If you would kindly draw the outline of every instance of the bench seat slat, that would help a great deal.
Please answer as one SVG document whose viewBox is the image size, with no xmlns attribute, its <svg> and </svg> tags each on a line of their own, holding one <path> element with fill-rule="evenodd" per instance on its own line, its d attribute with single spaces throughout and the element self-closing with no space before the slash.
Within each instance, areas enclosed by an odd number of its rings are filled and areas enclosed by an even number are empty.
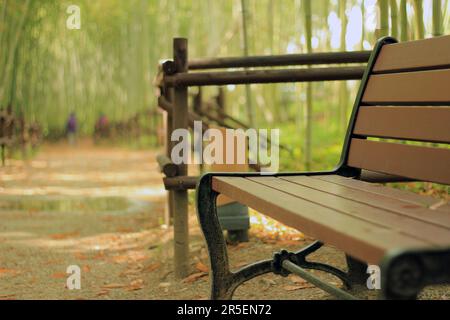
<svg viewBox="0 0 450 320">
<path fill-rule="evenodd" d="M 398 106 L 362 106 L 359 110 L 353 134 L 365 136 L 411 140 L 435 142 L 450 143 L 450 107 L 446 106 L 424 106 L 420 107 Z"/>
<path fill-rule="evenodd" d="M 386 228 L 392 229 L 397 232 L 432 243 L 432 244 L 445 246 L 450 244 L 450 228 L 428 223 L 405 215 L 371 206 L 366 203 L 350 200 L 341 196 L 339 193 L 335 194 L 328 193 L 308 186 L 311 178 L 304 176 L 295 176 L 291 178 L 289 177 L 283 178 L 265 177 L 247 178 L 253 181 L 283 192 L 287 193 L 324 207 L 329 208 L 348 215 L 374 224 Z M 371 194 L 362 196 L 369 202 Z M 316 180 L 325 184 L 326 182 Z"/>
<path fill-rule="evenodd" d="M 418 104 L 435 104 L 450 105 L 450 92 L 449 88 L 450 78 L 450 69 L 443 69 L 441 70 L 424 71 L 386 74 L 376 75 L 372 75 L 369 80 L 362 99 L 363 103 L 372 105 L 379 104 L 393 104 L 409 104 L 413 105 Z"/>
<path fill-rule="evenodd" d="M 370 170 L 389 174 L 393 174 L 409 178 L 445 184 L 450 184 L 450 149 L 418 146 L 367 140 L 353 138 L 351 142 L 348 159 L 348 165 L 352 167 Z"/>
<path fill-rule="evenodd" d="M 446 239 L 448 240 L 450 236 L 450 209 L 448 206 L 446 211 L 441 211 L 437 212 L 420 205 L 414 204 L 397 199 L 359 189 L 348 187 L 345 183 L 339 184 L 320 179 L 320 176 L 290 176 L 281 178 L 319 191 L 341 197 L 355 203 L 363 204 L 366 206 L 360 207 L 361 211 L 375 209 L 379 211 L 389 212 L 395 216 L 409 217 L 409 219 L 416 220 L 423 224 L 431 224 L 445 230 L 447 235 Z M 390 223 L 389 217 L 385 217 L 386 224 Z M 394 188 L 380 187 L 389 191 Z M 415 228 L 413 235 L 417 233 Z M 369 208 L 364 207 L 369 205 Z"/>
<path fill-rule="evenodd" d="M 386 187 L 378 183 L 370 183 L 350 178 L 337 175 L 317 175 L 313 178 L 330 182 L 350 188 L 354 191 L 360 191 L 369 192 L 381 196 L 379 206 L 382 207 L 388 206 L 390 202 L 389 199 L 396 201 L 403 201 L 405 208 L 418 208 L 414 210 L 423 215 L 422 219 L 434 219 L 429 222 L 437 222 L 442 221 L 446 226 L 450 219 L 442 214 L 450 215 L 450 204 L 429 196 L 421 195 L 404 190 Z M 431 209 L 427 212 L 424 216 L 421 211 L 417 206 Z"/>
<path fill-rule="evenodd" d="M 431 68 L 437 68 L 450 65 L 450 36 L 443 36 L 429 39 L 406 42 L 399 43 L 388 45 L 383 47 L 372 71 L 378 73 L 405 70 L 409 70 Z"/>
<path fill-rule="evenodd" d="M 213 177 L 212 184 L 213 189 L 241 203 L 270 216 L 287 225 L 335 246 L 357 258 L 373 263 L 378 263 L 388 250 L 392 249 L 392 243 L 402 248 L 419 248 L 433 246 L 429 242 L 423 241 L 378 225 L 353 217 L 294 196 L 290 194 L 260 184 L 245 178 L 237 177 Z"/>
</svg>

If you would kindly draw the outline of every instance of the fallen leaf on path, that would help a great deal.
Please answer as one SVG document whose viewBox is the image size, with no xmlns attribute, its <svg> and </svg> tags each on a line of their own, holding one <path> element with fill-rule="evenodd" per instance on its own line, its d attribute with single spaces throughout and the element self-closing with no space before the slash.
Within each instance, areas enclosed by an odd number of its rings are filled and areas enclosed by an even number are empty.
<svg viewBox="0 0 450 320">
<path fill-rule="evenodd" d="M 113 262 L 121 264 L 122 263 L 126 263 L 128 260 L 130 258 L 126 255 L 116 255 L 118 256 L 113 256 L 111 259 Z"/>
<path fill-rule="evenodd" d="M 49 237 L 55 240 L 60 240 L 64 239 L 71 238 L 75 237 L 79 235 L 79 232 L 73 232 L 69 233 L 61 233 L 53 234 L 49 235 Z"/>
<path fill-rule="evenodd" d="M 89 258 L 86 255 L 80 252 L 76 252 L 75 254 L 74 252 L 74 257 L 77 259 L 82 260 L 86 260 Z"/>
<path fill-rule="evenodd" d="M 131 291 L 135 291 L 140 290 L 144 288 L 143 284 L 142 286 L 131 286 L 125 289 L 125 290 L 130 292 Z"/>
<path fill-rule="evenodd" d="M 171 283 L 169 282 L 161 282 L 159 285 L 159 287 L 165 288 L 171 286 Z"/>
<path fill-rule="evenodd" d="M 203 263 L 202 262 L 198 262 L 195 266 L 195 267 L 198 271 L 206 273 L 210 271 L 209 270 L 208 266 L 207 266 Z"/>
<path fill-rule="evenodd" d="M 99 292 L 95 295 L 97 296 L 101 296 L 109 294 L 109 291 L 107 290 L 103 290 Z"/>
<path fill-rule="evenodd" d="M 113 256 L 111 259 L 113 262 L 121 264 L 125 263 L 129 263 L 142 261 L 147 259 L 147 255 L 144 253 L 137 251 L 131 251 L 126 254 Z"/>
<path fill-rule="evenodd" d="M 91 271 L 91 269 L 89 265 L 84 265 L 82 268 L 83 272 L 86 272 L 87 273 Z"/>
<path fill-rule="evenodd" d="M 300 277 L 296 275 L 290 275 L 289 278 L 293 283 L 297 284 L 301 284 L 308 283 L 307 281 Z"/>
<path fill-rule="evenodd" d="M 62 260 L 58 259 L 51 259 L 53 260 L 49 260 L 43 263 L 45 265 L 53 265 L 62 263 Z"/>
<path fill-rule="evenodd" d="M 113 283 L 111 284 L 107 284 L 100 287 L 103 289 L 117 289 L 126 287 L 128 286 L 124 284 Z"/>
<path fill-rule="evenodd" d="M 311 284 L 307 283 L 299 285 L 289 285 L 283 286 L 283 289 L 287 291 L 292 291 L 304 289 L 309 288 L 311 288 L 315 287 Z"/>
<path fill-rule="evenodd" d="M 100 251 L 92 258 L 95 259 L 103 259 L 105 258 L 105 254 L 103 250 L 101 251 Z"/>
<path fill-rule="evenodd" d="M 128 291 L 133 291 L 140 290 L 144 288 L 144 283 L 143 279 L 137 279 L 133 281 L 132 281 L 128 287 L 125 289 Z"/>
<path fill-rule="evenodd" d="M 57 273 L 53 273 L 51 276 L 52 278 L 59 279 L 68 277 L 68 274 L 67 274 L 63 272 L 55 272 Z"/>
<path fill-rule="evenodd" d="M 147 266 L 143 269 L 143 271 L 148 272 L 152 272 L 160 268 L 160 263 L 154 263 L 152 264 L 151 264 Z"/>
<path fill-rule="evenodd" d="M 184 279 L 183 280 L 184 283 L 191 283 L 196 281 L 203 277 L 204 277 L 208 274 L 205 272 L 200 272 L 192 274 Z"/>
<path fill-rule="evenodd" d="M 119 276 L 123 277 L 124 276 L 133 276 L 138 275 L 143 271 L 140 269 L 128 269 L 124 271 L 119 274 Z"/>
<path fill-rule="evenodd" d="M 9 276 L 18 274 L 20 272 L 18 271 L 13 269 L 1 268 L 0 269 L 0 277 L 4 275 L 6 276 L 9 275 Z"/>
</svg>

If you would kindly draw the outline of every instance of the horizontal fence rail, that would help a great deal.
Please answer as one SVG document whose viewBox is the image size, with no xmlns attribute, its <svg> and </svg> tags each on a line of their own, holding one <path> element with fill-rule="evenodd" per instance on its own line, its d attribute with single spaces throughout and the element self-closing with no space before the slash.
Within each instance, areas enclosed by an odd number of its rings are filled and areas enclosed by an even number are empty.
<svg viewBox="0 0 450 320">
<path fill-rule="evenodd" d="M 263 67 L 276 66 L 308 65 L 329 64 L 362 63 L 366 63 L 370 57 L 371 51 L 356 51 L 352 52 L 333 52 L 321 53 L 299 54 L 292 54 L 268 56 L 236 57 L 212 58 L 202 58 L 190 60 L 188 64 L 189 66 L 189 70 L 203 70 L 208 69 L 231 68 Z"/>
<path fill-rule="evenodd" d="M 180 73 L 173 75 L 164 77 L 164 83 L 170 87 L 208 86 L 215 85 L 244 84 L 300 82 L 326 81 L 349 80 L 360 80 L 365 72 L 365 66 L 347 67 L 319 68 L 306 69 L 308 68 L 280 70 L 257 70 L 241 71 L 225 72 L 191 73 Z"/>
</svg>

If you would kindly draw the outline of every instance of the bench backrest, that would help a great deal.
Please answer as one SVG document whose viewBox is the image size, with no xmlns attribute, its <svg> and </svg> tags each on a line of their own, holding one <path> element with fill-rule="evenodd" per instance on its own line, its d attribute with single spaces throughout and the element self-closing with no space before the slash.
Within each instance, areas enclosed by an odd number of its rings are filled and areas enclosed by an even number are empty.
<svg viewBox="0 0 450 320">
<path fill-rule="evenodd" d="M 353 113 L 347 143 L 346 164 L 351 167 L 401 176 L 418 180 L 450 184 L 450 35 L 424 40 L 400 43 L 395 43 L 393 39 L 388 38 L 375 49 L 364 78 Z M 406 141 L 414 141 L 422 143 L 411 143 Z"/>
</svg>

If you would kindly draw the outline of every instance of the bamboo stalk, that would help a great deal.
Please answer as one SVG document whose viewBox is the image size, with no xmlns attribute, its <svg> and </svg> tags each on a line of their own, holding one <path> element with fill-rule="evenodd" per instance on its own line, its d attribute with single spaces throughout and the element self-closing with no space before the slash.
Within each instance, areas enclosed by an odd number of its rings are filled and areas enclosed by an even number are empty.
<svg viewBox="0 0 450 320">
<path fill-rule="evenodd" d="M 397 1 L 395 0 L 390 0 L 391 24 L 391 36 L 397 38 L 398 36 L 398 12 Z"/>
<path fill-rule="evenodd" d="M 312 115 L 313 111 L 312 90 L 312 84 L 308 82 L 306 85 L 306 99 L 305 130 L 304 153 L 305 170 L 310 171 L 311 167 L 312 157 L 311 153 L 312 145 Z M 307 53 L 312 53 L 312 19 L 311 0 L 304 0 L 303 5 L 304 12 L 305 30 L 306 45 L 307 49 Z"/>
<path fill-rule="evenodd" d="M 441 8 L 442 10 L 442 5 L 441 0 L 433 0 L 433 36 L 435 37 L 440 36 L 443 34 L 442 15 Z"/>
<path fill-rule="evenodd" d="M 413 2 L 415 13 L 415 33 L 416 39 L 423 39 L 425 35 L 425 30 L 423 18 L 423 1 L 421 0 L 414 0 Z"/>
<path fill-rule="evenodd" d="M 408 41 L 408 22 L 406 0 L 401 0 L 400 5 L 400 13 L 401 33 L 401 41 Z"/>
<path fill-rule="evenodd" d="M 379 12 L 379 20 L 380 24 L 378 29 L 379 33 L 378 36 L 381 37 L 389 35 L 389 5 L 388 0 L 378 0 Z"/>
</svg>

